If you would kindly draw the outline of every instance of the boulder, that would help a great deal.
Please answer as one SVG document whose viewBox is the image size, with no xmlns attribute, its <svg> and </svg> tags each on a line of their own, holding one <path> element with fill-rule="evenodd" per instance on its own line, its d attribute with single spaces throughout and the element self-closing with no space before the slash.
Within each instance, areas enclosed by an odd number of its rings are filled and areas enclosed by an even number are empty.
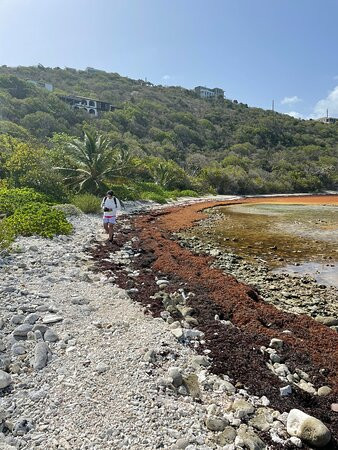
<svg viewBox="0 0 338 450">
<path fill-rule="evenodd" d="M 207 428 L 211 431 L 223 431 L 229 423 L 227 419 L 219 417 L 213 416 L 208 416 L 205 422 Z"/>
<path fill-rule="evenodd" d="M 235 412 L 235 417 L 240 418 L 240 419 L 245 417 L 249 415 L 250 414 L 254 413 L 255 409 L 253 405 L 247 401 L 243 399 L 236 399 L 233 403 L 232 408 Z"/>
<path fill-rule="evenodd" d="M 328 386 L 323 386 L 319 388 L 317 393 L 319 397 L 320 396 L 324 396 L 329 395 L 332 391 L 332 389 Z"/>
<path fill-rule="evenodd" d="M 315 319 L 316 321 L 323 324 L 327 326 L 337 326 L 338 324 L 338 318 L 329 316 L 330 317 L 322 316 L 319 316 L 315 317 Z"/>
<path fill-rule="evenodd" d="M 331 439 L 331 434 L 327 427 L 319 420 L 307 414 L 300 410 L 296 409 L 292 409 L 288 415 L 287 424 L 287 431 L 290 436 L 294 436 L 299 438 L 306 443 L 317 448 L 321 448 L 328 444 Z"/>
<path fill-rule="evenodd" d="M 232 444 L 235 440 L 237 434 L 235 429 L 234 428 L 230 426 L 226 426 L 222 432 L 217 436 L 216 441 L 217 444 L 223 447 L 224 446 L 228 444 Z"/>
<path fill-rule="evenodd" d="M 258 435 L 251 431 L 245 430 L 240 428 L 238 431 L 237 436 L 235 442 L 235 444 L 242 446 L 250 450 L 263 450 L 267 448 L 267 447 L 264 442 L 260 439 Z"/>
</svg>

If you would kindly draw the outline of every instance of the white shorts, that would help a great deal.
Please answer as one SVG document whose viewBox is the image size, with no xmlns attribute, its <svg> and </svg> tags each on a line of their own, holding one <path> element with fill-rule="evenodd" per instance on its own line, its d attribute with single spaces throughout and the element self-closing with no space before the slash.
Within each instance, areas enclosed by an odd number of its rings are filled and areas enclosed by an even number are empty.
<svg viewBox="0 0 338 450">
<path fill-rule="evenodd" d="M 104 224 L 107 223 L 115 224 L 116 222 L 116 216 L 111 216 L 113 217 L 103 217 L 103 222 Z"/>
</svg>

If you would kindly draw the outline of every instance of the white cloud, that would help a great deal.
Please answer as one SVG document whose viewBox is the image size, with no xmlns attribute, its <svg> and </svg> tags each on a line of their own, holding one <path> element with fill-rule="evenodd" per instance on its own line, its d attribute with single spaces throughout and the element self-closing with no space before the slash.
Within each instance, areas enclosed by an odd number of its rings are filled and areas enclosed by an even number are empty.
<svg viewBox="0 0 338 450">
<path fill-rule="evenodd" d="M 281 104 L 294 104 L 302 101 L 297 95 L 296 96 L 288 97 L 283 97 L 285 98 L 281 100 Z"/>
<path fill-rule="evenodd" d="M 300 113 L 299 113 L 295 111 L 292 111 L 284 113 L 286 114 L 293 117 L 298 119 L 303 117 L 302 116 Z"/>
<path fill-rule="evenodd" d="M 328 95 L 327 97 L 318 101 L 315 106 L 313 112 L 311 116 L 314 118 L 318 118 L 326 116 L 327 108 L 329 111 L 329 116 L 334 117 L 338 116 L 338 84 Z"/>
<path fill-rule="evenodd" d="M 171 78 L 169 74 L 168 76 L 167 74 L 163 76 L 162 75 L 162 80 L 167 81 Z"/>
</svg>

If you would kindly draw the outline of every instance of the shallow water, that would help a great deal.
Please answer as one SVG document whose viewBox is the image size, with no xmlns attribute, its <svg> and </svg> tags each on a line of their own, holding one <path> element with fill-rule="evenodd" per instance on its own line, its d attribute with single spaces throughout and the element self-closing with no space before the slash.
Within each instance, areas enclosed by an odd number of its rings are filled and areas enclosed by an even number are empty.
<svg viewBox="0 0 338 450">
<path fill-rule="evenodd" d="M 272 267 L 281 270 L 294 273 L 309 274 L 317 278 L 321 283 L 338 286 L 338 207 L 325 205 L 297 205 L 265 204 L 241 204 L 217 208 L 210 211 L 211 216 L 216 215 L 221 217 L 207 230 L 210 237 L 220 245 L 250 260 L 260 259 L 265 261 Z"/>
</svg>

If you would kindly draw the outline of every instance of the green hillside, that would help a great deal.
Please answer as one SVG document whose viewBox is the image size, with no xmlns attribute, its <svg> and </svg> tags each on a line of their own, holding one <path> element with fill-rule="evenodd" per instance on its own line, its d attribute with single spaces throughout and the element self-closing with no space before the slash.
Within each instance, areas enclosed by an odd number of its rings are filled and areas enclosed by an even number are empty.
<svg viewBox="0 0 338 450">
<path fill-rule="evenodd" d="M 179 87 L 154 86 L 142 80 L 133 80 L 114 73 L 68 69 L 36 67 L 24 67 L 10 68 L 3 65 L 0 69 L 0 142 L 0 176 L 20 187 L 20 183 L 30 186 L 30 175 L 23 176 L 24 168 L 22 164 L 18 175 L 11 164 L 12 170 L 8 169 L 8 156 L 11 146 L 26 145 L 39 154 L 36 171 L 41 161 L 47 166 L 70 164 L 67 147 L 73 137 L 81 138 L 84 129 L 104 135 L 112 145 L 113 151 L 128 156 L 128 170 L 123 172 L 122 165 L 118 180 L 116 176 L 105 179 L 106 185 L 113 183 L 153 182 L 165 189 L 192 189 L 202 192 L 215 190 L 220 193 L 263 193 L 319 191 L 338 188 L 338 124 L 330 125 L 312 121 L 298 120 L 285 115 L 252 107 L 226 99 L 202 100 L 192 91 Z M 88 97 L 111 103 L 119 109 L 109 112 L 104 112 L 97 119 L 80 110 L 74 110 L 60 98 L 63 93 Z M 50 92 L 27 81 L 32 80 L 53 84 L 54 90 Z M 48 191 L 45 181 L 32 186 L 38 189 Z M 10 145 L 8 135 L 15 138 Z"/>
</svg>

